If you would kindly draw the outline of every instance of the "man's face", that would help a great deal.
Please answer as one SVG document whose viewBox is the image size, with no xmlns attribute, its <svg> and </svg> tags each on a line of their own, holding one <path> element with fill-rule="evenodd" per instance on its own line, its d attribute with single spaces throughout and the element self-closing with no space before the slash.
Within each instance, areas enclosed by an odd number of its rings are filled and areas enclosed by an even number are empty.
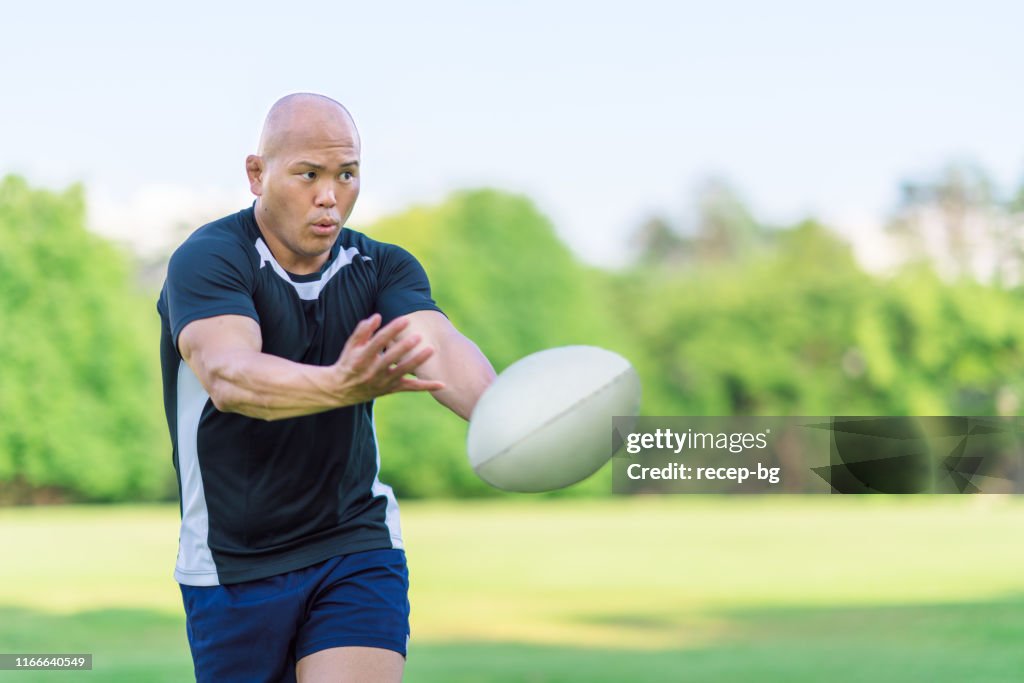
<svg viewBox="0 0 1024 683">
<path fill-rule="evenodd" d="M 252 190 L 258 197 L 256 209 L 257 221 L 275 257 L 285 269 L 298 274 L 314 272 L 322 266 L 342 227 L 352 211 L 359 193 L 359 140 L 352 121 L 341 112 L 312 109 L 306 116 L 298 114 L 270 140 L 262 157 L 250 157 L 247 162 Z M 253 172 L 253 162 L 258 164 L 257 172 Z"/>
</svg>

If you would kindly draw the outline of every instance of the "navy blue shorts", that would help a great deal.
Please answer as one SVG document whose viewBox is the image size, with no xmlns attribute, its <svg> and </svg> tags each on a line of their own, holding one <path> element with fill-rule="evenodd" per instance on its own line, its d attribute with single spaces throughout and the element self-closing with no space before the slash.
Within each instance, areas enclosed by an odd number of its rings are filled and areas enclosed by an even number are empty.
<svg viewBox="0 0 1024 683">
<path fill-rule="evenodd" d="M 187 633 L 198 681 L 265 683 L 295 682 L 295 662 L 310 654 L 328 648 L 347 646 L 381 647 L 406 655 L 409 627 L 408 575 L 404 550 L 381 549 L 340 556 L 303 569 L 255 581 L 206 587 L 181 585 L 187 621 Z"/>
</svg>

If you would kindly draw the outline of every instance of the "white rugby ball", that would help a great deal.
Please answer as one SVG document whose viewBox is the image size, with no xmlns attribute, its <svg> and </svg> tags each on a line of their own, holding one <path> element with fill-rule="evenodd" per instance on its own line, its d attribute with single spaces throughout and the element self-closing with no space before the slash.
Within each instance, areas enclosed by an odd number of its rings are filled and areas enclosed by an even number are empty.
<svg viewBox="0 0 1024 683">
<path fill-rule="evenodd" d="M 500 489 L 519 492 L 538 492 L 561 488 L 577 482 L 596 472 L 612 455 L 612 416 L 637 416 L 640 399 L 640 382 L 635 370 L 627 360 L 615 353 L 592 346 L 566 346 L 534 353 L 509 366 L 482 395 L 470 418 L 467 440 L 467 450 L 471 466 L 484 481 Z"/>
</svg>

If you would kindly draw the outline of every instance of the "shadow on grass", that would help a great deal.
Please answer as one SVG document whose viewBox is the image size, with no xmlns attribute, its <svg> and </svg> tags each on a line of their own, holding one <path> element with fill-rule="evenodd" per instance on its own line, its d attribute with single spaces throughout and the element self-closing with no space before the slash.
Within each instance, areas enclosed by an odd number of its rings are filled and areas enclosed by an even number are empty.
<svg viewBox="0 0 1024 683">
<path fill-rule="evenodd" d="M 678 681 L 843 682 L 969 681 L 983 683 L 1021 681 L 1024 662 L 1024 596 L 988 603 L 842 608 L 838 607 L 743 610 L 715 613 L 711 618 L 730 627 L 713 642 L 699 647 L 649 650 L 548 646 L 529 644 L 460 642 L 443 644 L 413 641 L 405 680 L 409 683 L 665 683 Z M 59 680 L 162 683 L 194 680 L 182 617 L 144 610 L 105 610 L 58 616 L 19 608 L 0 608 L 0 653 L 93 653 L 93 672 L 0 672 L 0 680 L 26 682 Z M 580 621 L 610 624 L 625 629 L 673 628 L 673 620 L 644 614 L 594 614 Z M 680 621 L 694 627 L 700 620 L 686 614 Z"/>
<path fill-rule="evenodd" d="M 38 671 L 0 672 L 0 681 L 12 680 L 21 683 L 65 680 L 78 682 L 99 681 L 114 683 L 178 683 L 195 679 L 185 633 L 184 617 L 146 610 L 98 610 L 66 615 L 45 613 L 20 608 L 0 607 L 0 653 L 30 653 L 93 654 L 93 671 Z"/>
<path fill-rule="evenodd" d="M 783 608 L 722 611 L 709 616 L 709 621 L 728 626 L 712 642 L 693 647 L 636 650 L 604 648 L 548 647 L 529 644 L 487 643 L 412 644 L 406 680 L 412 683 L 673 683 L 678 681 L 782 683 L 821 682 L 907 683 L 911 681 L 993 683 L 1020 683 L 1024 675 L 1024 596 L 1016 596 L 998 602 L 903 606 L 857 607 Z M 580 623 L 612 625 L 628 630 L 649 632 L 659 642 L 664 642 L 664 629 L 699 628 L 700 619 L 689 613 L 677 619 L 649 614 L 593 614 L 579 619 Z M 683 643 L 703 640 L 683 632 L 678 640 Z"/>
</svg>

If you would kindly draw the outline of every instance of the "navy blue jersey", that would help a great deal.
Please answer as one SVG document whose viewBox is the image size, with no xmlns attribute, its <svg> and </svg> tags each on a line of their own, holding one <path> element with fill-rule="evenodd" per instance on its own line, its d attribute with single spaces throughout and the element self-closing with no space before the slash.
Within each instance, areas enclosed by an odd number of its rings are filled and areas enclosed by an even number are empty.
<svg viewBox="0 0 1024 683">
<path fill-rule="evenodd" d="M 344 227 L 320 273 L 291 275 L 275 259 L 261 235 L 251 207 L 199 228 L 173 253 L 157 307 L 162 319 L 161 355 L 165 409 L 173 446 L 173 461 L 178 478 L 182 521 L 175 578 L 188 586 L 226 584 L 262 578 L 311 565 L 337 555 L 373 549 L 402 547 L 398 510 L 392 491 L 378 480 L 379 462 L 371 402 L 301 417 L 269 422 L 217 410 L 190 367 L 182 360 L 177 345 L 180 332 L 191 321 L 226 314 L 249 316 L 260 324 L 264 352 L 305 364 L 328 365 L 336 362 L 345 343 L 359 321 L 379 311 L 384 323 L 417 310 L 440 310 L 432 299 L 427 276 L 418 262 L 406 251 Z"/>
</svg>

